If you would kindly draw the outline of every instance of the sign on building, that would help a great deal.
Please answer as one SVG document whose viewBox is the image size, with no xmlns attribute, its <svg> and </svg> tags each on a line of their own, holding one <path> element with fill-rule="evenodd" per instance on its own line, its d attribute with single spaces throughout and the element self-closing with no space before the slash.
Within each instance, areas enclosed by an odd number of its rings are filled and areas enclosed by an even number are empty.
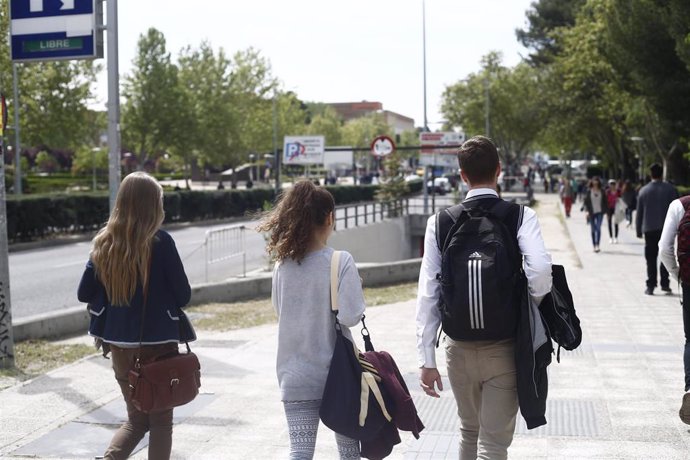
<svg viewBox="0 0 690 460">
<path fill-rule="evenodd" d="M 285 136 L 284 140 L 283 159 L 283 164 L 324 164 L 324 149 L 325 143 L 324 136 Z"/>
<path fill-rule="evenodd" d="M 103 54 L 102 25 L 103 20 L 102 9 L 102 0 L 10 0 L 10 13 L 11 57 L 14 62 L 29 61 L 102 58 Z"/>
<path fill-rule="evenodd" d="M 452 132 L 424 132 L 420 133 L 420 142 L 421 148 L 419 161 L 421 165 L 444 166 L 454 168 L 458 168 L 457 155 L 458 147 L 464 142 L 465 138 L 464 133 Z"/>
</svg>

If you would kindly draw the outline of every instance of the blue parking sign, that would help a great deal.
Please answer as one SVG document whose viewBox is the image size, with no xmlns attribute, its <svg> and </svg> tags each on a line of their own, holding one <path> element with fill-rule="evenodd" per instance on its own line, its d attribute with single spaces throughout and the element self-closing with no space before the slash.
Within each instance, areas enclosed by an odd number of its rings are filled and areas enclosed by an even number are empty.
<svg viewBox="0 0 690 460">
<path fill-rule="evenodd" d="M 102 23 L 102 0 L 10 0 L 10 13 L 11 53 L 13 61 L 57 60 L 62 59 L 86 59 L 102 57 L 102 32 L 100 27 Z"/>
</svg>

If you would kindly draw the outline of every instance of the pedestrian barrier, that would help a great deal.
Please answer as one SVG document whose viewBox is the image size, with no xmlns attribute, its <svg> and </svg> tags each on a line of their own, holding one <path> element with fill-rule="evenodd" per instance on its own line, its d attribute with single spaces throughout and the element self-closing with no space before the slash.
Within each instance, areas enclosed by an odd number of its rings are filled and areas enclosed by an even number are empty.
<svg viewBox="0 0 690 460">
<path fill-rule="evenodd" d="M 239 257 L 242 257 L 242 261 L 243 267 L 242 276 L 246 276 L 245 225 L 235 225 L 210 230 L 206 231 L 205 238 L 203 246 L 205 251 L 205 279 L 208 283 L 209 265 Z"/>
</svg>

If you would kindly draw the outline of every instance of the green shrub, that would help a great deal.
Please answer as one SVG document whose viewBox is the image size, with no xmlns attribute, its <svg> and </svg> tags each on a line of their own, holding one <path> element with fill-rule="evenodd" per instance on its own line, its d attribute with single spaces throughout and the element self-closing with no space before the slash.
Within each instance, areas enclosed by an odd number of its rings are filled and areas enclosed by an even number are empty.
<svg viewBox="0 0 690 460">
<path fill-rule="evenodd" d="M 97 230 L 107 221 L 109 213 L 109 197 L 107 192 L 90 192 L 84 193 L 65 194 L 6 196 L 8 236 L 10 241 L 27 241 L 55 234 L 91 232 Z M 229 190 L 199 191 L 185 190 L 164 192 L 165 223 L 190 222 L 253 215 L 263 210 L 266 203 L 274 203 L 276 194 L 273 189 L 257 188 L 249 190 Z M 378 186 L 365 185 L 361 186 L 327 186 L 338 205 L 373 200 Z"/>
</svg>

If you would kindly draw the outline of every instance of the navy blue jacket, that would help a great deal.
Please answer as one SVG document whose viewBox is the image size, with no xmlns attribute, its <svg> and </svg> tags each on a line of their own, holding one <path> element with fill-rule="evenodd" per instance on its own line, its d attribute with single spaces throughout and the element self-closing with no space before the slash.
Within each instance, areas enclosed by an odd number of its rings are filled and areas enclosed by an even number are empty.
<svg viewBox="0 0 690 460">
<path fill-rule="evenodd" d="M 191 289 L 181 260 L 172 237 L 165 231 L 159 230 L 154 238 L 150 271 L 145 323 L 142 342 L 146 345 L 195 340 L 195 336 L 187 317 L 180 309 L 190 301 Z M 109 303 L 104 285 L 97 279 L 93 262 L 89 259 L 78 288 L 78 300 L 88 304 L 91 317 L 89 334 L 109 343 L 126 346 L 138 345 L 140 332 L 143 302 L 142 285 L 138 285 L 129 306 L 114 306 Z"/>
</svg>

